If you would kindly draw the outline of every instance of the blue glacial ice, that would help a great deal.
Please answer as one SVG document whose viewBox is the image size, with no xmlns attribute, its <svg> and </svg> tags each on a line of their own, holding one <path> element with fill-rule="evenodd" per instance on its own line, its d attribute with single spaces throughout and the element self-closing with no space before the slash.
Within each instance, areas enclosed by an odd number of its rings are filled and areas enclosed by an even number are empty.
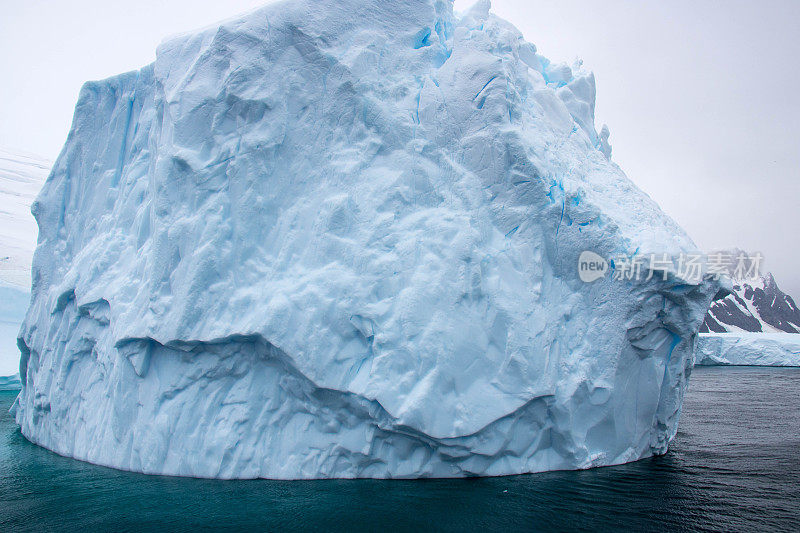
<svg viewBox="0 0 800 533">
<path fill-rule="evenodd" d="M 33 210 L 41 229 L 34 259 L 32 301 L 20 334 L 22 390 L 15 406 L 16 419 L 25 437 L 62 455 L 132 471 L 221 478 L 442 477 L 510 474 L 617 464 L 665 452 L 674 436 L 699 328 L 716 284 L 657 277 L 645 282 L 579 281 L 576 264 L 582 250 L 602 255 L 694 252 L 693 241 L 611 162 L 607 127 L 598 134 L 594 126 L 595 78 L 579 65 L 549 63 L 511 24 L 490 14 L 488 1 L 459 16 L 448 1 L 298 0 L 271 5 L 209 29 L 173 38 L 160 46 L 153 65 L 85 86 L 81 92 L 68 140 Z"/>
</svg>

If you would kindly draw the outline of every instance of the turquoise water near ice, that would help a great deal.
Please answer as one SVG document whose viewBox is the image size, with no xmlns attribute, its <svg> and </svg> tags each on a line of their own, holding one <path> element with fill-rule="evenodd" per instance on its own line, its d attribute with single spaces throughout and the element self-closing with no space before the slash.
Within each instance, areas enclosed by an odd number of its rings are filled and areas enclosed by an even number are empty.
<svg viewBox="0 0 800 533">
<path fill-rule="evenodd" d="M 678 435 L 667 455 L 626 465 L 576 472 L 558 472 L 512 477 L 457 480 L 392 481 L 376 480 L 281 481 L 222 481 L 149 476 L 112 470 L 57 456 L 26 441 L 7 412 L 15 396 L 14 392 L 0 392 L 0 531 L 101 530 L 128 531 L 194 531 L 198 529 L 246 530 L 377 531 L 540 531 L 553 530 L 620 531 L 704 530 L 708 531 L 757 530 L 800 531 L 800 369 L 742 368 L 706 368 L 694 369 Z"/>
</svg>

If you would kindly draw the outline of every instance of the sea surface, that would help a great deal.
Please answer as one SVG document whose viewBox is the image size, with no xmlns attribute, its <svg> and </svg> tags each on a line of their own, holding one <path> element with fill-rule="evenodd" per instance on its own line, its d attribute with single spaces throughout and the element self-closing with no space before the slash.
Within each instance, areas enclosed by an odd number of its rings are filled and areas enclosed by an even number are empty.
<svg viewBox="0 0 800 533">
<path fill-rule="evenodd" d="M 634 531 L 678 530 L 709 531 L 800 531 L 800 369 L 708 367 L 694 370 L 677 437 L 667 455 L 626 465 L 581 471 L 463 480 L 386 481 L 370 480 L 290 481 L 222 481 L 151 476 L 117 471 L 64 458 L 26 442 L 8 412 L 16 393 L 0 391 L 0 531 L 49 531 L 55 529 L 84 532 L 99 530 L 132 531 L 194 531 L 198 529 L 250 530 L 383 531 L 537 531 L 541 530 Z"/>
</svg>

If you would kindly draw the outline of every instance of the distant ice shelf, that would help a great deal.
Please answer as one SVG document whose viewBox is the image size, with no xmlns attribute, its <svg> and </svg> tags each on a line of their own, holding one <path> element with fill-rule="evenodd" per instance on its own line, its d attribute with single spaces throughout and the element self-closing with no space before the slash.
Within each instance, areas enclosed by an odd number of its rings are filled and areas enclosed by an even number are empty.
<svg viewBox="0 0 800 533">
<path fill-rule="evenodd" d="M 18 374 L 8 376 L 0 376 L 0 391 L 8 391 L 19 390 L 21 387 L 21 382 Z"/>
<path fill-rule="evenodd" d="M 700 334 L 696 354 L 696 366 L 728 365 L 747 366 L 800 366 L 800 334 L 792 333 L 757 333 L 742 332 L 738 333 Z"/>
<path fill-rule="evenodd" d="M 30 303 L 30 293 L 25 289 L 0 283 L 0 376 L 19 373 L 20 352 L 17 344 L 17 338 L 28 307 Z"/>
</svg>

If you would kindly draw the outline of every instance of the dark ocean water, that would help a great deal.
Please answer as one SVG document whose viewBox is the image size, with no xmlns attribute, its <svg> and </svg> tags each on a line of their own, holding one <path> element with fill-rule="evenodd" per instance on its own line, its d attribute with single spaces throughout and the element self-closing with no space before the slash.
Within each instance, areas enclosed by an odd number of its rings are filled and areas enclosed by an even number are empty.
<svg viewBox="0 0 800 533">
<path fill-rule="evenodd" d="M 582 471 L 468 480 L 384 481 L 217 481 L 150 476 L 116 471 L 63 458 L 25 441 L 7 411 L 16 393 L 0 391 L 0 531 L 99 530 L 132 531 L 153 530 L 186 531 L 205 529 L 383 531 L 464 531 L 611 530 L 800 531 L 800 369 L 730 368 L 697 368 L 693 374 L 677 438 L 668 455 L 621 466 Z"/>
</svg>

